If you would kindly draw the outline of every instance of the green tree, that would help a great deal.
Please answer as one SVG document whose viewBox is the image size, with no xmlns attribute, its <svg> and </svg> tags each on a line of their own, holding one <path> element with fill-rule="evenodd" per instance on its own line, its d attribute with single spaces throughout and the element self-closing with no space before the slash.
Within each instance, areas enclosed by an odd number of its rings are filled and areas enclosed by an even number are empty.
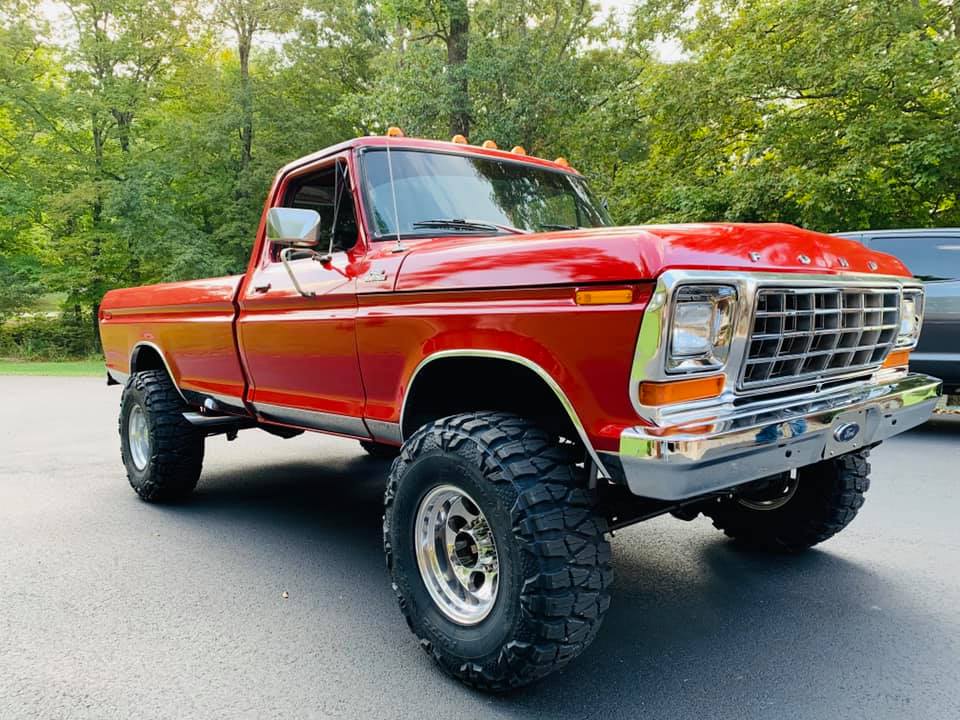
<svg viewBox="0 0 960 720">
<path fill-rule="evenodd" d="M 71 137 L 61 118 L 67 109 L 63 104 L 60 90 L 64 77 L 56 58 L 40 40 L 45 25 L 31 13 L 30 6 L 18 0 L 1 0 L 0 5 L 0 150 L 0 321 L 29 306 L 43 289 L 40 274 L 39 261 L 49 229 L 43 207 L 49 188 L 57 182 L 51 175 L 48 164 L 50 157 L 70 152 Z"/>
<path fill-rule="evenodd" d="M 396 123 L 410 135 L 443 138 L 459 133 L 548 157 L 564 155 L 607 197 L 618 221 L 781 220 L 817 229 L 960 224 L 960 3 L 949 0 L 638 0 L 627 23 L 604 17 L 590 0 L 107 0 L 63 0 L 66 28 L 46 26 L 50 6 L 38 0 L 0 0 L 0 321 L 31 306 L 42 292 L 65 292 L 64 325 L 44 330 L 44 347 L 63 329 L 73 353 L 87 346 L 76 333 L 85 326 L 90 339 L 99 298 L 109 288 L 243 271 L 266 191 L 280 165 L 356 134 L 379 133 Z M 680 60 L 664 63 L 655 50 L 665 40 L 681 44 Z"/>
<path fill-rule="evenodd" d="M 138 154 L 145 151 L 136 125 L 141 111 L 159 97 L 164 77 L 187 42 L 190 23 L 195 17 L 191 3 L 181 0 L 65 0 L 76 42 L 61 49 L 68 72 L 66 88 L 69 110 L 64 110 L 62 121 L 72 130 L 68 143 L 72 152 L 63 177 L 66 187 L 53 189 L 47 203 L 52 248 L 60 262 L 55 273 L 58 284 L 68 292 L 68 301 L 89 307 L 95 323 L 99 301 L 105 291 L 123 282 L 140 282 L 144 277 L 140 264 L 143 252 L 137 243 L 147 243 L 147 238 L 123 231 L 124 217 L 108 212 L 139 178 L 135 172 Z M 63 164 L 50 157 L 49 168 Z"/>
<path fill-rule="evenodd" d="M 293 25 L 303 7 L 303 0 L 219 0 L 216 12 L 217 18 L 234 34 L 239 65 L 241 124 L 239 129 L 241 141 L 239 168 L 241 174 L 249 166 L 252 156 L 254 124 L 253 91 L 251 84 L 250 61 L 256 37 L 263 32 L 283 33 Z"/>
<path fill-rule="evenodd" d="M 632 92 L 630 106 L 649 131 L 647 155 L 620 172 L 614 186 L 619 214 L 630 221 L 726 219 L 787 221 L 826 231 L 848 228 L 951 224 L 960 220 L 957 197 L 960 186 L 960 86 L 956 4 L 925 0 L 911 2 L 812 0 L 701 3 L 692 19 L 673 3 L 651 3 L 637 11 L 633 30 L 643 36 L 652 27 L 673 28 L 686 49 L 687 59 L 672 65 L 651 67 L 644 85 Z"/>
</svg>

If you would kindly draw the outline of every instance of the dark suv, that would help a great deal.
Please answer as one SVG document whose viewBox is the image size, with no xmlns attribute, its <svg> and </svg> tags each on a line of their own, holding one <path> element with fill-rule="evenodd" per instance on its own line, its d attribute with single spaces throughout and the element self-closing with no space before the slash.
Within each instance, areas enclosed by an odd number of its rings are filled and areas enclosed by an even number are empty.
<svg viewBox="0 0 960 720">
<path fill-rule="evenodd" d="M 837 235 L 858 241 L 874 249 L 898 257 L 925 286 L 925 302 L 924 323 L 918 346 L 910 358 L 911 369 L 943 378 L 945 394 L 960 394 L 960 228 L 881 230 L 837 233 Z"/>
</svg>

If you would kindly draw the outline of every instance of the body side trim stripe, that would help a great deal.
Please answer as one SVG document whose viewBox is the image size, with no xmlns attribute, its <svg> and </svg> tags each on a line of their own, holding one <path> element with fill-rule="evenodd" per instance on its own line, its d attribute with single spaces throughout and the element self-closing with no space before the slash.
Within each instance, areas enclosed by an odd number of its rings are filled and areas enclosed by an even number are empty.
<svg viewBox="0 0 960 720">
<path fill-rule="evenodd" d="M 316 430 L 369 439 L 370 435 L 362 418 L 357 417 L 276 405 L 259 402 L 252 403 L 256 412 L 266 419 Z"/>
</svg>

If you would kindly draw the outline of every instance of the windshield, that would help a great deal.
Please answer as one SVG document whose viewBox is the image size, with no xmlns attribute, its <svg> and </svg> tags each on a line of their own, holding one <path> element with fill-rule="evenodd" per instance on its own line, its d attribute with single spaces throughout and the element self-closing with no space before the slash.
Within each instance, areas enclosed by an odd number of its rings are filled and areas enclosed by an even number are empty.
<svg viewBox="0 0 960 720">
<path fill-rule="evenodd" d="M 390 154 L 396 199 L 396 215 L 386 151 L 379 148 L 365 151 L 362 156 L 364 191 L 376 239 L 386 239 L 397 235 L 397 216 L 401 235 L 430 236 L 478 233 L 529 232 L 604 226 L 612 224 L 603 208 L 591 195 L 581 177 L 528 164 L 483 157 L 404 149 L 391 149 Z"/>
</svg>

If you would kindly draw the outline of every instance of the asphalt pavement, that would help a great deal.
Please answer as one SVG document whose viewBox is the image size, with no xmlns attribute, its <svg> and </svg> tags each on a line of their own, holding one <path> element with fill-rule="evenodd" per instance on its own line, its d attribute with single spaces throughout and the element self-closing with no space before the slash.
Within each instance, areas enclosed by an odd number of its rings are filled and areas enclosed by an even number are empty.
<svg viewBox="0 0 960 720">
<path fill-rule="evenodd" d="M 471 691 L 440 674 L 410 634 L 395 604 L 381 553 L 381 500 L 386 464 L 366 457 L 354 442 L 312 435 L 286 440 L 247 430 L 234 442 L 210 439 L 202 482 L 190 504 L 163 507 L 144 504 L 129 489 L 120 463 L 116 422 L 120 390 L 94 378 L 0 378 L 0 718 L 402 718 L 464 720 L 475 718 L 737 718 L 960 719 L 960 419 L 940 419 L 887 443 L 872 454 L 873 484 L 861 514 L 840 536 L 799 557 L 757 556 L 737 550 L 702 517 L 691 523 L 663 517 L 619 532 L 613 542 L 616 577 L 612 607 L 596 642 L 566 670 L 531 688 L 498 698 Z"/>
</svg>

